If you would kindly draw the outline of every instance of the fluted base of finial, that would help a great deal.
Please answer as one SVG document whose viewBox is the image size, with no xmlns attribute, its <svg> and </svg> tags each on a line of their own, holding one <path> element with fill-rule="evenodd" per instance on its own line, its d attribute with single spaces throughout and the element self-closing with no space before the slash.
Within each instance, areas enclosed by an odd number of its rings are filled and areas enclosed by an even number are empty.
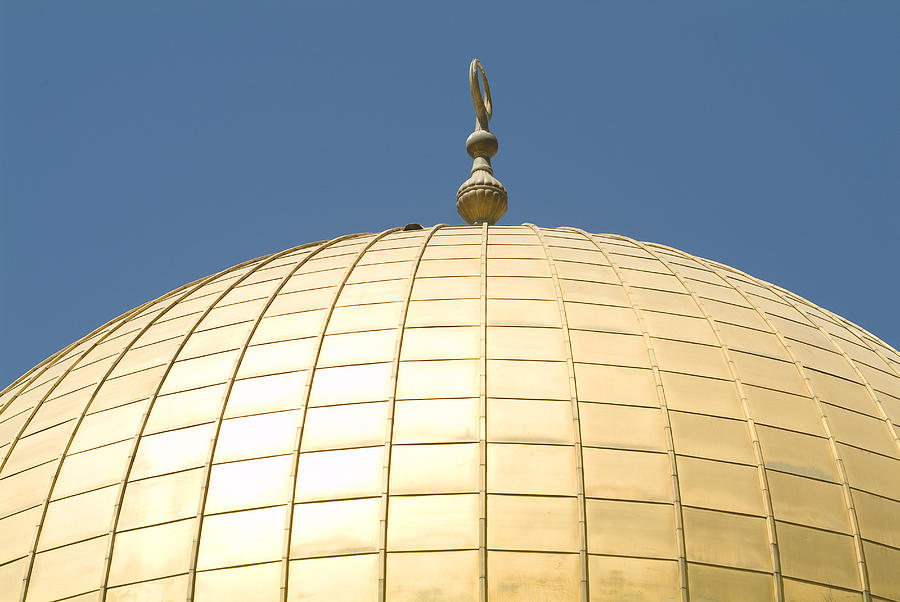
<svg viewBox="0 0 900 602">
<path fill-rule="evenodd" d="M 457 194 L 457 210 L 460 216 L 468 223 L 472 225 L 484 223 L 495 224 L 507 212 L 507 192 L 501 183 L 485 170 L 476 170 L 468 180 L 461 185 Z"/>
</svg>

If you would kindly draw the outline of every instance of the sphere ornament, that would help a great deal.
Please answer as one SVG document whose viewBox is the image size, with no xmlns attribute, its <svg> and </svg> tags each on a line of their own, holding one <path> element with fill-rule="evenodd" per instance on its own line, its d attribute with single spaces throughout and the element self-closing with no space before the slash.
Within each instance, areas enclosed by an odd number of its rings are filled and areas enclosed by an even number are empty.
<svg viewBox="0 0 900 602">
<path fill-rule="evenodd" d="M 360 600 L 900 600 L 900 354 L 867 331 L 791 293 L 730 267 L 657 244 L 573 229 L 482 224 L 351 235 L 258 258 L 194 282 L 127 312 L 46 360 L 0 392 L 0 601 L 183 600 L 243 601 Z"/>
</svg>

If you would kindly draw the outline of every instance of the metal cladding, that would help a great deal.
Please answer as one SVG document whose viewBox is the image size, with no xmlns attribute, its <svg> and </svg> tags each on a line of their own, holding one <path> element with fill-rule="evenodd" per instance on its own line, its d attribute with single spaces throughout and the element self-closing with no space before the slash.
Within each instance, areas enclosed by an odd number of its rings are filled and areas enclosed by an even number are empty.
<svg viewBox="0 0 900 602">
<path fill-rule="evenodd" d="M 483 225 L 361 234 L 310 244 L 239 265 L 174 291 L 110 322 L 30 371 L 0 394 L 0 600 L 477 600 L 900 600 L 900 354 L 864 330 L 791 293 L 723 265 L 655 244 L 564 228 Z"/>
</svg>

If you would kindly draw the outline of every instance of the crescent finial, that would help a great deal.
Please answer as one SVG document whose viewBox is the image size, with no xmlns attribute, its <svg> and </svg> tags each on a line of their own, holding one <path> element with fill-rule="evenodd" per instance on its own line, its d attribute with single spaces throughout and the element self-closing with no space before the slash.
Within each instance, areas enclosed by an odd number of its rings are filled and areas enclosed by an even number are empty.
<svg viewBox="0 0 900 602">
<path fill-rule="evenodd" d="M 489 124 L 492 114 L 492 102 L 490 89 L 483 65 L 475 58 L 470 62 L 469 75 L 470 90 L 476 115 L 475 131 L 466 140 L 467 153 L 474 159 L 470 178 L 462 184 L 457 193 L 457 209 L 460 216 L 470 224 L 495 223 L 506 213 L 508 193 L 503 186 L 493 175 L 491 160 L 498 150 L 498 140 L 489 130 Z"/>
</svg>

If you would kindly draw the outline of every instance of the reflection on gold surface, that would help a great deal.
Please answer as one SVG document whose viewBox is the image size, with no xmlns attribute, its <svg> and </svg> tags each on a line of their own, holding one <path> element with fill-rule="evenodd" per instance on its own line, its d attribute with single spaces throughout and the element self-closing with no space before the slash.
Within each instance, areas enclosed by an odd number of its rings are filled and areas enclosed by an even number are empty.
<svg viewBox="0 0 900 602">
<path fill-rule="evenodd" d="M 569 230 L 493 225 L 485 230 L 465 227 L 365 235 L 292 250 L 203 279 L 112 322 L 0 393 L 0 567 L 0 600 L 97 600 L 103 587 L 107 600 L 211 600 L 569 600 L 774 600 L 781 590 L 785 600 L 900 600 L 897 566 L 900 561 L 900 354 L 857 327 L 789 293 L 739 272 L 662 246 Z"/>
</svg>

